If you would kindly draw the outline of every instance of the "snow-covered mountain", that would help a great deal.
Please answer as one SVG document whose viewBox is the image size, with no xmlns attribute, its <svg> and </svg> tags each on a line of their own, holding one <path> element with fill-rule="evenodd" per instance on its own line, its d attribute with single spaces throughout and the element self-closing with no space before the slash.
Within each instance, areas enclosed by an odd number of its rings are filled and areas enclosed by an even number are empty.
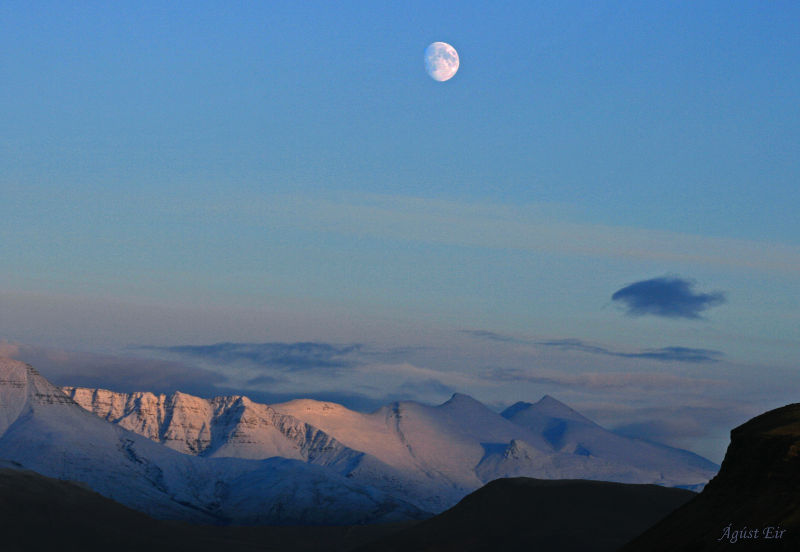
<svg viewBox="0 0 800 552">
<path fill-rule="evenodd" d="M 580 469 L 583 462 L 588 468 L 593 458 L 603 461 L 595 464 L 600 470 L 593 479 L 602 479 L 624 482 L 651 482 L 669 486 L 680 486 L 695 487 L 703 482 L 697 479 L 697 474 L 708 473 L 708 480 L 719 467 L 704 458 L 691 452 L 647 441 L 621 436 L 605 429 L 550 396 L 545 396 L 535 404 L 518 402 L 501 413 L 503 417 L 544 437 L 554 450 L 569 453 L 581 460 L 571 469 Z M 524 467 L 526 460 L 505 466 L 516 471 L 527 471 Z M 500 461 L 492 470 L 496 475 Z M 519 453 L 509 453 L 509 457 Z"/>
<path fill-rule="evenodd" d="M 110 423 L 86 411 L 62 391 L 49 383 L 31 367 L 17 361 L 0 358 L 0 457 L 47 476 L 82 482 L 101 494 L 160 518 L 187 520 L 206 523 L 277 524 L 295 523 L 312 524 L 347 524 L 417 518 L 424 514 L 419 509 L 373 487 L 361 485 L 328 468 L 297 459 L 276 457 L 258 460 L 229 457 L 201 457 L 176 451 L 119 425 Z M 187 410 L 182 413 L 191 418 L 195 416 Z"/>
<path fill-rule="evenodd" d="M 501 477 L 520 476 L 555 479 L 575 478 L 679 486 L 702 485 L 714 475 L 718 466 L 690 452 L 620 436 L 605 429 L 549 396 L 535 404 L 518 403 L 499 415 L 468 395 L 457 394 L 440 406 L 429 406 L 410 401 L 396 402 L 369 413 L 355 412 L 335 403 L 303 399 L 268 406 L 252 402 L 245 397 L 220 397 L 208 400 L 177 393 L 168 396 L 145 393 L 124 394 L 101 390 L 65 388 L 66 393 L 84 408 L 105 419 L 184 453 L 207 457 L 292 458 L 329 468 L 351 481 L 382 490 L 429 511 L 442 511 L 485 483 Z"/>
<path fill-rule="evenodd" d="M 475 487 L 471 486 L 455 493 L 447 488 L 441 489 L 416 469 L 408 470 L 388 464 L 364 450 L 351 448 L 309 423 L 242 396 L 221 397 L 204 399 L 177 392 L 169 395 L 140 392 L 127 394 L 98 389 L 63 387 L 63 391 L 85 409 L 110 422 L 185 454 L 213 458 L 233 458 L 266 459 L 278 457 L 293 459 L 324 467 L 352 482 L 380 489 L 394 496 L 401 497 L 427 511 L 437 510 L 449 506 Z"/>
<path fill-rule="evenodd" d="M 204 399 L 185 394 L 120 393 L 103 390 L 54 387 L 31 367 L 10 359 L 0 359 L 0 457 L 48 476 L 82 482 L 98 492 L 156 517 L 215 523 L 356 523 L 409 519 L 445 509 L 485 483 L 501 477 L 520 476 L 557 479 L 574 478 L 684 486 L 701 485 L 713 476 L 718 466 L 689 452 L 620 436 L 606 430 L 549 396 L 534 404 L 520 402 L 499 414 L 469 396 L 457 394 L 438 407 L 408 401 L 392 403 L 371 413 L 356 412 L 334 403 L 302 399 L 274 405 L 258 404 L 242 396 Z"/>
<path fill-rule="evenodd" d="M 371 414 L 352 412 L 339 405 L 308 400 L 293 401 L 272 406 L 276 410 L 308 422 L 328 433 L 347 446 L 364 451 L 392 466 L 415 467 L 432 480 L 438 480 L 453 489 L 475 488 L 497 478 L 519 476 L 553 479 L 585 479 L 615 481 L 625 483 L 652 483 L 669 486 L 701 486 L 716 473 L 718 466 L 692 452 L 620 436 L 604 429 L 548 395 L 536 404 L 518 403 L 499 415 L 468 395 L 455 394 L 448 402 L 434 407 L 408 402 L 394 403 Z"/>
</svg>

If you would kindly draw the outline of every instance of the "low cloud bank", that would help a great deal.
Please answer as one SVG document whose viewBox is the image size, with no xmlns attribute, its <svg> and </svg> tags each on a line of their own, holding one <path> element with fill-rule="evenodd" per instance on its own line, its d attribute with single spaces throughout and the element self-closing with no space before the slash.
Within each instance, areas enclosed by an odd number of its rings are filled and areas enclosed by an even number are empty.
<svg viewBox="0 0 800 552">
<path fill-rule="evenodd" d="M 330 371 L 355 367 L 361 363 L 357 355 L 362 349 L 362 344 L 353 344 L 339 345 L 321 342 L 297 342 L 293 343 L 277 342 L 255 343 L 236 343 L 227 342 L 208 345 L 160 347 L 145 347 L 146 350 L 159 351 L 196 359 L 221 362 L 226 364 L 245 362 L 253 366 L 289 371 L 303 370 Z"/>
</svg>

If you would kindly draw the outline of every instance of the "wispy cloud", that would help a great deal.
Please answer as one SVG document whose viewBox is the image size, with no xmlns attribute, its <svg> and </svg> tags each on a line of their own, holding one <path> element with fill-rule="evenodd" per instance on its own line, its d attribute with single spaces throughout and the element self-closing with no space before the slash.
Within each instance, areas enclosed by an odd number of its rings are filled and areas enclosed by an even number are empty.
<svg viewBox="0 0 800 552">
<path fill-rule="evenodd" d="M 271 370 L 290 371 L 332 371 L 355 367 L 361 363 L 357 355 L 362 349 L 362 344 L 350 344 L 340 345 L 318 342 L 299 342 L 289 343 L 277 342 L 255 343 L 234 343 L 226 342 L 208 345 L 190 345 L 166 347 L 144 347 L 150 350 L 161 351 L 185 357 L 229 364 L 246 363 L 252 367 L 260 367 Z"/>
<path fill-rule="evenodd" d="M 669 389 L 681 386 L 715 386 L 724 385 L 723 381 L 704 378 L 694 378 L 667 373 L 651 372 L 587 372 L 572 374 L 546 370 L 538 371 L 530 371 L 513 368 L 492 368 L 483 372 L 481 377 L 490 381 L 502 383 L 520 382 L 591 389 Z"/>
<path fill-rule="evenodd" d="M 722 352 L 709 349 L 674 346 L 646 349 L 635 352 L 626 352 L 616 351 L 596 345 L 589 344 L 577 339 L 556 340 L 536 342 L 539 346 L 553 347 L 565 350 L 573 350 L 602 355 L 625 358 L 638 358 L 649 359 L 666 362 L 707 363 L 717 362 L 724 356 Z"/>
<path fill-rule="evenodd" d="M 422 243 L 538 251 L 600 258 L 651 260 L 704 265 L 715 265 L 771 272 L 800 273 L 800 248 L 794 245 L 710 237 L 638 228 L 574 222 L 562 213 L 564 207 L 545 204 L 514 206 L 440 200 L 392 195 L 372 195 L 355 197 L 325 198 L 314 196 L 275 196 L 259 202 L 234 202 L 228 205 L 198 203 L 190 206 L 183 202 L 171 209 L 199 211 L 206 216 L 230 216 L 231 211 L 258 221 L 269 220 L 274 224 L 342 234 L 388 238 Z"/>
<path fill-rule="evenodd" d="M 723 355 L 721 351 L 699 348 L 677 347 L 672 346 L 656 349 L 648 349 L 642 352 L 636 353 L 621 353 L 620 356 L 636 358 L 646 358 L 669 362 L 684 362 L 697 363 L 718 362 Z"/>
<path fill-rule="evenodd" d="M 613 350 L 613 349 L 574 338 L 544 340 L 524 339 L 489 331 L 479 330 L 461 330 L 460 333 L 480 339 L 484 339 L 499 342 L 521 344 L 537 347 L 545 347 L 568 351 L 578 351 L 586 353 L 613 357 L 628 358 L 639 358 L 667 362 L 698 363 L 711 363 L 718 362 L 725 355 L 720 351 L 702 348 L 694 348 L 679 346 L 670 346 L 659 348 L 648 348 L 630 352 Z"/>
<path fill-rule="evenodd" d="M 15 358 L 19 355 L 20 351 L 20 346 L 17 344 L 9 342 L 6 339 L 0 340 L 0 357 Z"/>
<path fill-rule="evenodd" d="M 397 392 L 402 394 L 420 397 L 439 396 L 451 395 L 456 389 L 450 386 L 435 378 L 423 379 L 425 380 L 414 381 L 410 380 L 403 383 L 397 388 Z"/>
<path fill-rule="evenodd" d="M 721 402 L 706 398 L 704 404 L 683 403 L 670 406 L 663 405 L 651 407 L 625 409 L 617 415 L 625 421 L 613 426 L 613 431 L 622 435 L 670 443 L 674 438 L 702 437 L 714 435 L 727 436 L 729 430 L 757 414 L 760 410 L 752 404 L 742 403 Z"/>
<path fill-rule="evenodd" d="M 709 308 L 725 303 L 725 295 L 721 292 L 699 293 L 692 290 L 695 284 L 692 280 L 676 277 L 669 277 L 665 276 L 637 282 L 626 286 L 617 291 L 612 295 L 611 299 L 624 305 L 627 314 L 633 316 L 650 315 L 669 318 L 677 318 L 696 319 L 701 317 L 701 313 Z"/>
<path fill-rule="evenodd" d="M 260 375 L 247 380 L 247 385 L 258 386 L 274 386 L 274 385 L 287 383 L 287 379 L 283 377 L 270 375 Z"/>
<path fill-rule="evenodd" d="M 121 392 L 145 391 L 168 394 L 177 391 L 204 397 L 235 395 L 245 395 L 256 401 L 271 404 L 299 398 L 309 398 L 340 403 L 357 410 L 372 411 L 386 403 L 387 396 L 369 396 L 350 389 L 326 389 L 322 386 L 306 385 L 301 388 L 292 387 L 284 372 L 257 374 L 248 381 L 241 381 L 237 373 L 224 370 L 218 371 L 180 361 L 68 351 L 4 341 L 0 341 L 0 356 L 8 356 L 31 364 L 55 385 L 108 389 Z"/>
<path fill-rule="evenodd" d="M 459 333 L 473 337 L 493 341 L 507 343 L 530 343 L 526 341 L 512 336 L 485 330 L 473 330 L 465 329 L 463 330 L 459 330 Z"/>
<path fill-rule="evenodd" d="M 436 401 L 459 390 L 484 382 L 478 378 L 458 372 L 438 370 L 414 364 L 401 358 L 428 349 L 416 346 L 384 348 L 368 347 L 358 343 L 338 344 L 319 342 L 267 342 L 263 343 L 225 343 L 161 347 L 143 347 L 143 349 L 188 363 L 195 363 L 226 375 L 228 379 L 228 386 L 252 390 L 256 396 L 266 394 L 274 396 L 294 391 L 296 397 L 328 397 L 341 395 L 344 388 L 349 391 L 344 395 L 351 404 L 374 404 L 379 396 L 386 400 L 409 400 Z"/>
<path fill-rule="evenodd" d="M 53 383 L 62 386 L 104 388 L 123 392 L 148 391 L 159 393 L 169 393 L 177 390 L 203 396 L 214 395 L 219 387 L 227 383 L 228 379 L 225 375 L 206 369 L 174 361 L 69 351 L 20 344 L 4 343 L 2 346 L 4 354 L 31 364 Z"/>
</svg>

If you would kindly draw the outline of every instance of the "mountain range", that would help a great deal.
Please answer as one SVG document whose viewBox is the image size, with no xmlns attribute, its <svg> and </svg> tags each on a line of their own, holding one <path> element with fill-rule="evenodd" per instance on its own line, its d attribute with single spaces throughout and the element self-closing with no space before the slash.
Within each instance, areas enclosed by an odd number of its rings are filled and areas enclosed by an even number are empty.
<svg viewBox="0 0 800 552">
<path fill-rule="evenodd" d="M 184 394 L 122 393 L 97 389 L 54 387 L 31 367 L 13 360 L 0 359 L 0 457 L 47 476 L 82 482 L 103 495 L 159 518 L 222 524 L 342 524 L 388 522 L 420 518 L 446 509 L 483 484 L 502 477 L 525 476 L 546 479 L 587 479 L 700 488 L 718 470 L 716 465 L 690 452 L 613 434 L 548 395 L 535 404 L 518 403 L 498 414 L 470 396 L 457 394 L 438 407 L 408 401 L 395 402 L 370 413 L 356 412 L 334 403 L 303 399 L 272 405 L 258 404 L 241 395 L 206 399 Z"/>
<path fill-rule="evenodd" d="M 377 489 L 358 484 L 328 468 L 293 459 L 275 457 L 259 460 L 228 457 L 206 458 L 181 453 L 120 426 L 109 423 L 82 408 L 62 391 L 51 384 L 30 366 L 10 359 L 0 359 L 0 457 L 46 476 L 83 483 L 102 495 L 158 518 L 183 520 L 211 524 L 349 524 L 397 521 L 425 517 L 424 511 Z"/>
</svg>

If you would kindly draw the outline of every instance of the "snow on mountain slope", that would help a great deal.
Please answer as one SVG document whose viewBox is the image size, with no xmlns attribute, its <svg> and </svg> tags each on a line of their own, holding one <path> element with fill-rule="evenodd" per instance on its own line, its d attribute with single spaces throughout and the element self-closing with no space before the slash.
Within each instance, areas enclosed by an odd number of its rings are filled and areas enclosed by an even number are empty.
<svg viewBox="0 0 800 552">
<path fill-rule="evenodd" d="M 355 412 L 336 404 L 305 399 L 274 405 L 275 410 L 305 421 L 334 436 L 348 447 L 363 451 L 413 478 L 428 489 L 428 507 L 435 505 L 430 500 L 438 496 L 437 509 L 450 505 L 482 484 L 474 469 L 486 452 L 486 447 L 492 443 L 506 443 L 515 438 L 525 439 L 534 446 L 541 447 L 544 454 L 554 452 L 544 440 L 526 429 L 509 422 L 474 399 L 465 395 L 456 394 L 450 401 L 435 407 L 408 401 L 394 403 L 369 414 Z"/>
<path fill-rule="evenodd" d="M 326 466 L 354 482 L 377 488 L 429 511 L 441 511 L 486 482 L 502 477 L 575 478 L 670 485 L 693 485 L 705 483 L 715 472 L 717 466 L 689 452 L 617 436 L 548 395 L 535 404 L 518 403 L 499 415 L 468 395 L 458 394 L 437 407 L 409 401 L 396 402 L 369 413 L 356 412 L 334 403 L 304 399 L 269 406 L 255 403 L 244 397 L 222 397 L 206 400 L 179 393 L 167 396 L 144 393 L 123 394 L 100 390 L 65 388 L 68 394 L 97 415 L 181 451 L 202 456 L 262 458 L 280 456 Z"/>
<path fill-rule="evenodd" d="M 430 487 L 430 482 L 421 480 L 418 473 L 398 470 L 365 452 L 348 447 L 325 432 L 290 415 L 281 413 L 266 405 L 255 403 L 246 397 L 238 396 L 204 399 L 181 393 L 168 395 L 137 392 L 128 394 L 105 390 L 65 387 L 63 391 L 85 409 L 109 421 L 183 453 L 207 457 L 222 457 L 263 459 L 276 457 L 291 458 L 329 468 L 352 482 L 375 487 L 402 498 L 426 510 L 438 506 L 438 492 Z M 428 503 L 427 496 L 435 497 L 434 503 Z"/>
<path fill-rule="evenodd" d="M 460 481 L 471 485 L 478 483 L 471 470 L 484 454 L 482 443 L 508 442 L 511 438 L 523 438 L 549 452 L 553 449 L 539 437 L 524 428 L 514 425 L 469 396 L 457 394 L 444 404 L 434 407 L 410 401 L 395 402 L 369 414 L 355 412 L 336 404 L 305 399 L 274 405 L 275 410 L 305 421 L 332 435 L 351 448 L 364 451 L 390 465 L 403 469 L 422 469 L 427 473 L 436 473 L 456 483 Z"/>
<path fill-rule="evenodd" d="M 517 403 L 504 411 L 502 416 L 543 436 L 557 451 L 570 453 L 579 459 L 571 465 L 563 468 L 569 472 L 562 477 L 574 477 L 591 467 L 597 468 L 590 478 L 596 479 L 613 477 L 613 481 L 628 482 L 652 482 L 667 485 L 691 485 L 708 481 L 716 472 L 719 466 L 691 452 L 641 440 L 623 437 L 605 429 L 550 396 L 544 396 L 537 404 Z"/>
<path fill-rule="evenodd" d="M 591 424 L 596 425 L 596 424 L 576 411 L 564 404 L 549 395 L 544 395 L 537 403 L 533 404 L 525 402 L 518 402 L 504 410 L 501 414 L 504 418 L 511 420 L 518 424 L 530 427 L 536 431 L 541 432 L 543 428 L 535 426 L 536 422 L 542 420 L 557 419 L 579 423 Z"/>
<path fill-rule="evenodd" d="M 290 459 L 253 460 L 233 458 L 205 458 L 182 454 L 118 426 L 107 422 L 88 412 L 38 374 L 33 368 L 17 361 L 0 358 L 0 457 L 48 476 L 82 482 L 103 495 L 160 518 L 179 519 L 208 523 L 358 523 L 416 518 L 422 514 L 418 509 L 381 491 L 361 485 L 325 468 Z"/>
<path fill-rule="evenodd" d="M 278 413 L 267 405 L 255 403 L 243 396 L 218 397 L 209 400 L 178 392 L 168 395 L 157 395 L 148 392 L 122 393 L 99 389 L 64 387 L 63 391 L 85 409 L 109 421 L 185 454 L 215 457 L 230 457 L 260 459 L 278 456 L 312 462 L 330 460 L 329 456 L 349 452 L 341 444 L 316 428 L 295 418 Z"/>
<path fill-rule="evenodd" d="M 338 405 L 308 400 L 300 400 L 272 406 L 275 410 L 287 413 L 320 427 L 354 449 L 365 450 L 388 464 L 407 470 L 417 470 L 428 478 L 442 496 L 451 500 L 487 482 L 501 477 L 522 476 L 546 478 L 580 478 L 615 481 L 671 484 L 707 481 L 713 474 L 713 470 L 684 469 L 687 458 L 672 458 L 673 466 L 659 460 L 651 454 L 648 458 L 655 465 L 649 466 L 646 461 L 632 465 L 624 461 L 624 452 L 606 459 L 589 453 L 578 445 L 572 447 L 560 445 L 547 421 L 555 419 L 605 430 L 554 399 L 547 398 L 539 404 L 546 422 L 528 427 L 503 417 L 469 396 L 457 394 L 444 404 L 434 407 L 411 402 L 397 402 L 370 414 L 357 413 Z M 601 451 L 607 448 L 606 443 L 595 440 L 584 441 Z"/>
<path fill-rule="evenodd" d="M 28 468 L 52 477 L 82 481 L 101 493 L 139 509 L 147 508 L 157 517 L 172 518 L 187 517 L 204 521 L 213 521 L 213 515 L 200 509 L 196 511 L 180 503 L 190 498 L 184 494 L 170 495 L 167 484 L 177 470 L 192 471 L 182 456 L 165 463 L 160 450 L 153 449 L 151 442 L 90 415 L 31 368 L 21 363 L 0 358 L 0 407 L 4 412 L 5 423 L 0 428 L 0 457 L 21 463 Z"/>
<path fill-rule="evenodd" d="M 365 451 L 391 465 L 405 469 L 417 469 L 454 495 L 500 477 L 519 476 L 546 478 L 578 478 L 636 483 L 656 483 L 664 485 L 700 485 L 713 477 L 718 466 L 690 452 L 619 436 L 606 430 L 552 397 L 546 396 L 535 405 L 518 403 L 499 415 L 468 395 L 456 394 L 444 404 L 434 407 L 411 402 L 394 403 L 370 414 L 356 413 L 338 405 L 310 400 L 298 400 L 272 406 L 275 410 L 289 414 L 319 427 L 352 448 Z"/>
</svg>

